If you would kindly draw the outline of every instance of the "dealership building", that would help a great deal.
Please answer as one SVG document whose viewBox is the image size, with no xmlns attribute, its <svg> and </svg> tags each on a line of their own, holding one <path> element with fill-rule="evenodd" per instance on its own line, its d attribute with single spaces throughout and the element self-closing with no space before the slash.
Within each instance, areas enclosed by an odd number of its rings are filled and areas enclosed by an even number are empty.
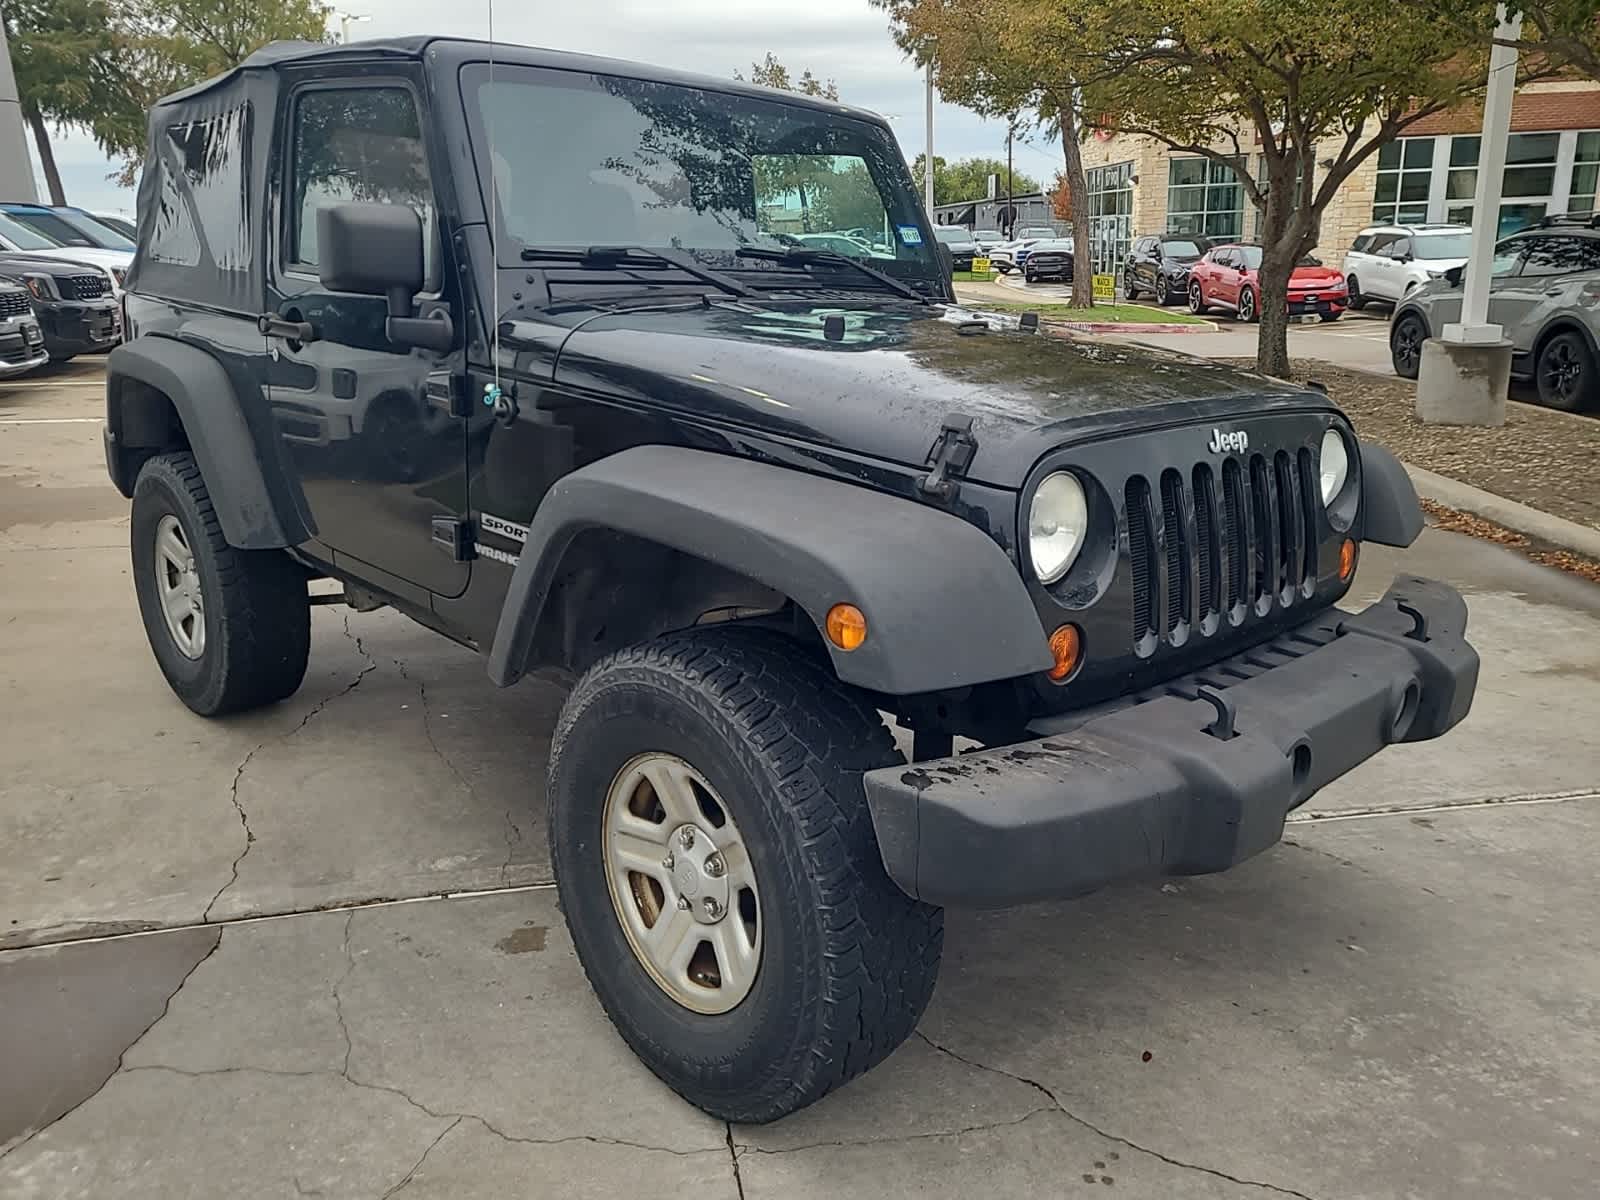
<svg viewBox="0 0 1600 1200">
<path fill-rule="evenodd" d="M 1192 233 L 1216 239 L 1253 239 L 1260 235 L 1260 217 L 1231 168 L 1204 157 L 1176 152 L 1146 137 L 1096 132 L 1083 147 L 1096 271 L 1111 272 L 1122 266 L 1133 238 L 1158 233 Z M 1373 223 L 1472 222 L 1482 114 L 1474 105 L 1424 118 L 1368 159 L 1343 183 L 1323 217 L 1317 253 L 1336 265 L 1360 229 Z M 1502 236 L 1553 214 L 1594 212 L 1600 166 L 1600 83 L 1563 80 L 1526 85 L 1515 95 L 1500 208 L 1495 217 Z M 941 206 L 939 211 L 983 206 L 982 201 L 964 206 Z M 1259 159 L 1252 166 L 1258 178 L 1263 168 Z"/>
</svg>

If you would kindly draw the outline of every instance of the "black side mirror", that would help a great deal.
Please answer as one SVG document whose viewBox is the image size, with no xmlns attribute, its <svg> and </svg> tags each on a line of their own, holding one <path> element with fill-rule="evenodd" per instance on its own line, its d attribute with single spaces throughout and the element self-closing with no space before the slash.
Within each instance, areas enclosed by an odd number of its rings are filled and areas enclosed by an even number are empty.
<svg viewBox="0 0 1600 1200">
<path fill-rule="evenodd" d="M 448 352 L 454 345 L 454 326 L 445 313 L 423 318 L 415 317 L 414 298 L 425 282 L 424 237 L 420 216 L 406 204 L 348 203 L 322 207 L 317 214 L 320 281 L 331 291 L 386 297 L 388 309 L 386 336 L 396 346 Z"/>
</svg>

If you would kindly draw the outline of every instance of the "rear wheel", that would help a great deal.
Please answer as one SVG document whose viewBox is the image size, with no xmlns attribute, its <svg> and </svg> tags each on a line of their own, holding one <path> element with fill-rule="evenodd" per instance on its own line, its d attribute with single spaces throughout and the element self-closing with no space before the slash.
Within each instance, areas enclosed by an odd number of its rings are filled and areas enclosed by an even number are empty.
<svg viewBox="0 0 1600 1200">
<path fill-rule="evenodd" d="M 1360 310 L 1365 306 L 1368 298 L 1361 293 L 1357 276 L 1351 275 L 1347 277 L 1348 307 L 1352 310 Z"/>
<path fill-rule="evenodd" d="M 1581 334 L 1565 331 L 1546 342 L 1539 352 L 1535 369 L 1537 393 L 1541 403 L 1565 411 L 1580 411 L 1593 406 L 1597 390 L 1595 360 Z"/>
<path fill-rule="evenodd" d="M 550 839 L 561 904 L 579 958 L 609 1018 L 636 1054 L 675 1091 L 720 1120 L 763 1123 L 803 1107 L 885 1058 L 914 1029 L 933 991 L 942 947 L 942 911 L 905 896 L 884 873 L 861 783 L 862 772 L 901 761 L 877 713 L 861 694 L 839 684 L 825 667 L 784 639 L 752 630 L 700 630 L 617 651 L 590 669 L 570 696 L 553 736 L 548 789 Z"/>
<path fill-rule="evenodd" d="M 162 454 L 143 463 L 134 490 L 131 518 L 131 550 L 135 589 L 148 638 L 160 668 L 173 690 L 190 709 L 204 716 L 217 716 L 262 706 L 286 698 L 299 688 L 309 659 L 310 623 L 306 573 L 281 550 L 245 551 L 228 546 L 199 469 L 190 453 Z"/>
<path fill-rule="evenodd" d="M 1392 365 L 1397 375 L 1406 379 L 1416 379 L 1419 372 L 1422 347 L 1427 337 L 1427 331 L 1422 319 L 1413 313 L 1405 313 L 1395 321 L 1390 337 Z"/>
<path fill-rule="evenodd" d="M 1256 298 L 1253 290 L 1247 286 L 1240 289 L 1238 308 L 1238 318 L 1242 321 L 1248 323 L 1254 322 L 1257 318 Z"/>
</svg>

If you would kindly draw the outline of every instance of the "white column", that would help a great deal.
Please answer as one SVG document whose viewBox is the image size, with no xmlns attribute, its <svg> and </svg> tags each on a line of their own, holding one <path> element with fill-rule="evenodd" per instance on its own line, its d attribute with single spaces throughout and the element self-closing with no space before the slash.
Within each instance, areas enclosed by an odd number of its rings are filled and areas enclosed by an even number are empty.
<svg viewBox="0 0 1600 1200">
<path fill-rule="evenodd" d="M 3 25 L 0 25 L 0 195 L 21 202 L 37 202 L 37 194 L 28 143 L 18 97 L 18 93 Z"/>
<path fill-rule="evenodd" d="M 1447 221 L 1449 156 L 1451 138 L 1448 134 L 1435 137 L 1430 178 L 1427 221 L 1431 223 L 1442 223 Z"/>
<path fill-rule="evenodd" d="M 1445 325 L 1441 337 L 1442 341 L 1465 345 L 1499 343 L 1504 336 L 1501 327 L 1487 322 L 1491 264 L 1498 233 L 1500 200 L 1519 53 L 1515 46 L 1503 44 L 1520 39 L 1522 14 L 1508 14 L 1506 4 L 1497 5 L 1496 43 L 1491 53 L 1477 176 L 1469 260 L 1465 274 L 1461 322 Z"/>
<path fill-rule="evenodd" d="M 925 207 L 930 220 L 932 220 L 934 201 L 934 79 L 931 60 L 926 68 L 925 128 L 926 136 L 924 179 L 924 193 Z"/>
</svg>

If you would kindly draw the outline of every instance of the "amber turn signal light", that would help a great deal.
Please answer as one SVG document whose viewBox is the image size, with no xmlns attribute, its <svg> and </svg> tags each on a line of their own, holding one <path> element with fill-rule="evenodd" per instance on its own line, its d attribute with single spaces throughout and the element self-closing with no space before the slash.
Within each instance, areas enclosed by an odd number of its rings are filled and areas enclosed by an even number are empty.
<svg viewBox="0 0 1600 1200">
<path fill-rule="evenodd" d="M 1349 581 L 1354 571 L 1356 563 L 1356 543 L 1351 539 L 1347 538 L 1341 543 L 1339 557 L 1339 576 L 1342 581 Z"/>
<path fill-rule="evenodd" d="M 847 652 L 855 650 L 865 642 L 867 631 L 865 616 L 855 605 L 840 603 L 831 607 L 826 616 L 826 636 L 838 648 Z"/>
<path fill-rule="evenodd" d="M 1081 660 L 1082 646 L 1081 633 L 1075 625 L 1067 624 L 1055 630 L 1047 641 L 1055 664 L 1047 672 L 1052 681 L 1062 682 L 1072 675 Z"/>
</svg>

